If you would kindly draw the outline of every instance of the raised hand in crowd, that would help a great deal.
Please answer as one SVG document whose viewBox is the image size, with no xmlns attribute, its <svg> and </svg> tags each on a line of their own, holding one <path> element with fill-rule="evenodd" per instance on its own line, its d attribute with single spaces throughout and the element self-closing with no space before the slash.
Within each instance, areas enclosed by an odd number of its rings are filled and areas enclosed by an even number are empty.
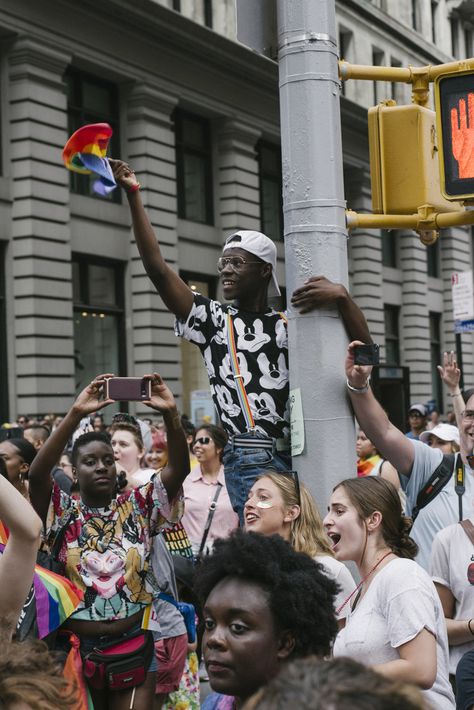
<svg viewBox="0 0 474 710">
<path fill-rule="evenodd" d="M 457 359 L 454 351 L 444 352 L 443 361 L 443 365 L 438 365 L 437 368 L 441 378 L 449 390 L 448 396 L 452 397 L 453 407 L 456 417 L 456 424 L 460 429 L 462 420 L 462 414 L 465 408 L 464 400 L 460 389 L 461 371 L 457 364 Z"/>
<path fill-rule="evenodd" d="M 3 474 L 0 466 L 0 519 L 9 531 L 9 537 L 3 552 L 0 556 L 0 643 L 1 647 L 10 642 L 27 595 L 31 587 L 42 525 L 40 519 L 24 496 L 8 481 L 5 470 Z"/>
</svg>

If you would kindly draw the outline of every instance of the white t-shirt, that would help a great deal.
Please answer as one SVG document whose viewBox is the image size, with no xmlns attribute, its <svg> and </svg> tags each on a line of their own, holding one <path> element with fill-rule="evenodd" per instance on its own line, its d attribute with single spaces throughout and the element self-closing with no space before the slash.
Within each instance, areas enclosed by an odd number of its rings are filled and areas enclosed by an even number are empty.
<svg viewBox="0 0 474 710">
<path fill-rule="evenodd" d="M 406 559 L 396 559 L 391 561 L 377 573 L 364 596 L 346 618 L 346 626 L 338 633 L 334 646 L 334 656 L 347 656 L 369 666 L 386 663 L 400 658 L 397 648 L 413 639 L 425 628 L 437 638 L 437 676 L 433 687 L 422 692 L 435 710 L 454 710 L 454 696 L 449 682 L 448 659 L 448 644 L 443 612 L 439 598 L 433 583 L 426 572 L 414 561 Z"/>
<path fill-rule="evenodd" d="M 474 546 L 458 522 L 439 532 L 434 539 L 431 560 L 431 573 L 434 581 L 450 589 L 455 599 L 454 619 L 470 619 L 474 617 Z M 450 673 L 455 674 L 457 665 L 463 654 L 474 647 L 474 639 L 469 642 L 458 645 L 450 646 Z"/>
<path fill-rule="evenodd" d="M 317 555 L 313 559 L 324 567 L 324 573 L 338 584 L 340 590 L 335 599 L 335 609 L 338 609 L 354 590 L 356 585 L 350 572 L 345 565 L 329 555 Z M 346 617 L 350 608 L 350 603 L 348 603 L 337 617 L 338 619 L 342 619 Z"/>
<path fill-rule="evenodd" d="M 450 480 L 432 501 L 419 512 L 410 534 L 419 546 L 419 550 L 416 560 L 429 573 L 431 548 L 435 535 L 441 530 L 459 520 L 459 509 L 458 496 L 455 491 L 454 473 Z M 442 451 L 434 449 L 421 442 L 412 441 L 415 452 L 415 457 L 410 478 L 401 477 L 406 482 L 405 489 L 407 496 L 406 514 L 410 516 L 419 492 L 429 480 L 432 474 L 442 461 Z M 465 492 L 463 496 L 463 519 L 474 515 L 474 473 L 469 467 L 465 465 Z"/>
</svg>

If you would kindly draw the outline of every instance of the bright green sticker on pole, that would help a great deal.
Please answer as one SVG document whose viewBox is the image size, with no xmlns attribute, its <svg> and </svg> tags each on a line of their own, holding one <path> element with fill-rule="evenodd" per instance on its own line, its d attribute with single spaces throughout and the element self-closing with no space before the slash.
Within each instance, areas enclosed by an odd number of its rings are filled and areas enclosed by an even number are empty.
<svg viewBox="0 0 474 710">
<path fill-rule="evenodd" d="M 300 454 L 304 451 L 305 439 L 303 413 L 301 395 L 301 391 L 299 387 L 290 391 L 289 397 L 290 407 L 291 439 L 291 453 L 293 457 Z"/>
</svg>

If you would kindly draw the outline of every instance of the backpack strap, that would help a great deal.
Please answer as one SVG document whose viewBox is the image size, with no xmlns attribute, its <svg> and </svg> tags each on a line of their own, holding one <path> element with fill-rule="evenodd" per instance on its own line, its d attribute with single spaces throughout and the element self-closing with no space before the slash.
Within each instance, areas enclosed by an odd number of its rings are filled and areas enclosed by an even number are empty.
<svg viewBox="0 0 474 710">
<path fill-rule="evenodd" d="M 462 527 L 464 531 L 472 543 L 474 544 L 474 526 L 469 519 L 465 519 L 467 520 L 463 520 L 459 521 L 459 523 Z"/>
<path fill-rule="evenodd" d="M 455 454 L 444 454 L 441 463 L 432 474 L 427 482 L 419 492 L 416 500 L 416 504 L 412 511 L 411 517 L 414 522 L 420 511 L 423 508 L 434 499 L 450 479 L 454 469 L 455 459 Z"/>
</svg>

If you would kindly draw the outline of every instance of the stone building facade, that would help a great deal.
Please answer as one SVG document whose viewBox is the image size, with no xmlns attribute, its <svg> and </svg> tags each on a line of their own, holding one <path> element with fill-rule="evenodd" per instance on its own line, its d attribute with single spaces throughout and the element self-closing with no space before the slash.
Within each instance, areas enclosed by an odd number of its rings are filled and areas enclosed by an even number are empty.
<svg viewBox="0 0 474 710">
<path fill-rule="evenodd" d="M 172 320 L 144 272 L 132 237 L 126 199 L 117 192 L 108 200 L 92 197 L 89 179 L 71 176 L 62 165 L 61 150 L 70 132 L 84 123 L 106 120 L 114 127 L 113 156 L 128 159 L 140 177 L 143 198 L 167 259 L 197 291 L 219 296 L 215 265 L 225 235 L 237 227 L 261 229 L 278 241 L 280 283 L 284 283 L 279 142 L 278 72 L 276 63 L 238 43 L 234 0 L 82 0 L 81 4 L 70 0 L 3 0 L 0 7 L 0 324 L 3 335 L 0 345 L 0 420 L 12 419 L 21 413 L 65 412 L 77 388 L 97 372 L 108 371 L 131 375 L 159 370 L 177 395 L 184 410 L 190 411 L 190 392 L 208 387 L 198 352 L 175 339 Z M 445 230 L 438 245 L 427 250 L 413 233 L 354 232 L 349 239 L 351 291 L 366 313 L 385 360 L 393 368 L 404 366 L 409 371 L 412 401 L 443 400 L 432 366 L 443 349 L 454 347 L 450 287 L 451 272 L 472 268 L 472 238 L 469 229 Z M 359 64 L 421 65 L 472 56 L 474 2 L 449 0 L 342 0 L 336 4 L 341 57 Z M 348 81 L 341 91 L 346 199 L 353 210 L 371 209 L 369 176 L 366 108 L 387 97 L 409 103 L 409 86 Z M 465 380 L 474 381 L 473 343 L 470 335 L 462 338 Z"/>
</svg>

